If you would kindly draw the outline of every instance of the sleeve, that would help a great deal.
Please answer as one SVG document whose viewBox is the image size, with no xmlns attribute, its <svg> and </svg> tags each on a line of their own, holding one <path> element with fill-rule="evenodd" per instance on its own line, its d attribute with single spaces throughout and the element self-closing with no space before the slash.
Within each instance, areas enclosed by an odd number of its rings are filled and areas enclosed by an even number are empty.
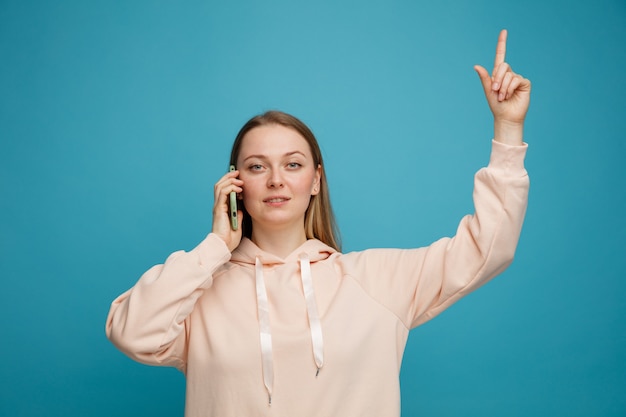
<svg viewBox="0 0 626 417">
<path fill-rule="evenodd" d="M 186 320 L 203 291 L 212 285 L 214 273 L 229 260 L 231 255 L 225 243 L 217 236 L 211 234 L 190 252 L 179 251 L 170 255 L 163 265 L 157 265 L 146 271 L 134 286 L 113 301 L 106 322 L 106 335 L 116 347 L 133 359 L 146 364 L 155 365 L 174 366 L 182 370 L 186 361 Z"/>
<path fill-rule="evenodd" d="M 394 313 L 409 328 L 413 328 L 433 318 L 459 299 L 482 285 L 506 269 L 513 260 L 526 210 L 529 186 L 529 179 L 523 163 L 528 145 L 512 146 L 493 141 L 489 165 L 476 172 L 473 195 L 475 214 L 463 217 L 454 237 L 441 239 L 424 248 L 403 250 L 393 249 L 376 249 L 353 254 L 344 267 L 349 275 L 356 279 L 368 294 Z"/>
</svg>

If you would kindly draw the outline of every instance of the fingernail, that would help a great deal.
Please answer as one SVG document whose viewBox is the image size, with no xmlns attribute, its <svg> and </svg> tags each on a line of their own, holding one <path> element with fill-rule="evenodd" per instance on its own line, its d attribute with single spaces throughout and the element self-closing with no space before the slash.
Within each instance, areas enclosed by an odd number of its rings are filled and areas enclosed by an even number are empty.
<svg viewBox="0 0 626 417">
<path fill-rule="evenodd" d="M 499 101 L 503 101 L 505 97 L 505 94 L 502 92 L 500 92 L 498 97 Z"/>
<path fill-rule="evenodd" d="M 492 89 L 493 91 L 497 91 L 499 89 L 500 85 L 498 82 L 494 82 L 492 85 Z"/>
</svg>

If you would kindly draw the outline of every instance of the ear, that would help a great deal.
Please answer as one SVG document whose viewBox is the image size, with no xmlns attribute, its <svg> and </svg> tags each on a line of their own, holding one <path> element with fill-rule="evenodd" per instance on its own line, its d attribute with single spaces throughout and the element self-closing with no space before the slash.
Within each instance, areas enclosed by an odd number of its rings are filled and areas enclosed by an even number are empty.
<svg viewBox="0 0 626 417">
<path fill-rule="evenodd" d="M 318 195 L 321 189 L 322 173 L 322 169 L 321 164 L 319 164 L 316 170 L 316 171 L 313 182 L 311 193 L 311 195 Z"/>
</svg>

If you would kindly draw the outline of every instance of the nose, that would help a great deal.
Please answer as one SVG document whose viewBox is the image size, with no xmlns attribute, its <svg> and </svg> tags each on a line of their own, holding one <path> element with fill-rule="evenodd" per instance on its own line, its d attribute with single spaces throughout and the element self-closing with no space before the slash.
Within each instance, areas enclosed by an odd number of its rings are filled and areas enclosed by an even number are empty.
<svg viewBox="0 0 626 417">
<path fill-rule="evenodd" d="M 283 180 L 279 170 L 272 170 L 269 175 L 268 180 L 267 186 L 270 188 L 282 188 L 283 186 Z"/>
</svg>

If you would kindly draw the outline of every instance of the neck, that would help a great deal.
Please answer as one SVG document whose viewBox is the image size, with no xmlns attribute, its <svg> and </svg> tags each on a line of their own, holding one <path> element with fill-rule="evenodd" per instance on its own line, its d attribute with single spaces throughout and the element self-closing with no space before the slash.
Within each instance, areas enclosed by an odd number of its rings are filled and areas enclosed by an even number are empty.
<svg viewBox="0 0 626 417">
<path fill-rule="evenodd" d="M 253 228 L 251 239 L 256 245 L 264 251 L 280 257 L 284 259 L 307 240 L 305 232 L 302 227 L 295 231 L 293 229 L 285 230 L 279 230 L 265 231 L 255 225 Z"/>
</svg>

